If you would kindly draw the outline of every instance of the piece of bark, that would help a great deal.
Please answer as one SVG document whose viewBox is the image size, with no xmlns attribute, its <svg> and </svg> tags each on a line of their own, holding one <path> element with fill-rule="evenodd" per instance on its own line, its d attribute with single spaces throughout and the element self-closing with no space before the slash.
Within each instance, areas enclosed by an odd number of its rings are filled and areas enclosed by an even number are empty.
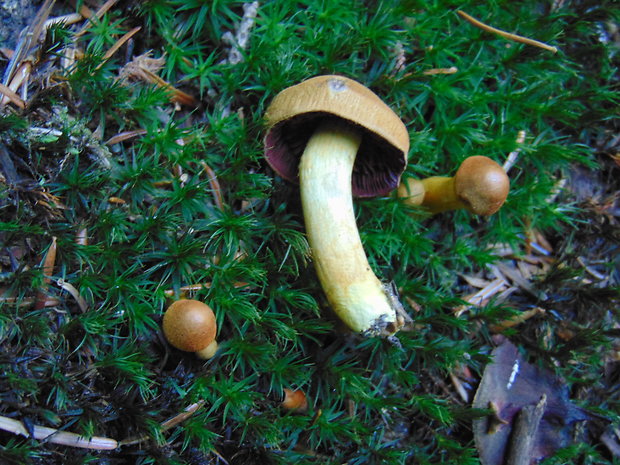
<svg viewBox="0 0 620 465">
<path fill-rule="evenodd" d="M 537 435 L 541 419 L 545 411 L 547 402 L 547 398 L 544 393 L 539 402 L 535 405 L 530 405 L 523 407 L 517 416 L 513 429 L 512 436 L 509 447 L 506 465 L 529 465 L 531 461 L 533 448 Z"/>
</svg>

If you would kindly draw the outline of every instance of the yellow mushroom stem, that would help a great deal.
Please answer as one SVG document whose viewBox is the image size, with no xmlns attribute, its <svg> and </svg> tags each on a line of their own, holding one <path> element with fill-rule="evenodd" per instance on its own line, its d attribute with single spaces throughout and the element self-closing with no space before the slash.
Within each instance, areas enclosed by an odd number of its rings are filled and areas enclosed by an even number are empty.
<svg viewBox="0 0 620 465">
<path fill-rule="evenodd" d="M 212 342 L 204 348 L 197 351 L 195 353 L 197 357 L 203 360 L 207 360 L 213 357 L 217 351 L 218 347 L 218 342 L 215 340 Z"/>
<path fill-rule="evenodd" d="M 411 178 L 402 181 L 398 189 L 398 196 L 401 198 L 406 198 L 409 205 L 413 206 L 417 205 L 424 206 L 430 213 L 434 214 L 452 210 L 467 208 L 467 205 L 457 196 L 455 186 L 455 177 L 433 176 L 422 180 Z"/>
<path fill-rule="evenodd" d="M 330 305 L 340 319 L 353 331 L 376 335 L 396 332 L 396 311 L 386 293 L 382 284 L 371 269 L 360 238 L 355 219 L 352 197 L 352 173 L 354 163 L 361 139 L 361 134 L 351 126 L 331 121 L 318 127 L 306 146 L 299 165 L 300 190 L 306 230 L 317 274 Z"/>
</svg>

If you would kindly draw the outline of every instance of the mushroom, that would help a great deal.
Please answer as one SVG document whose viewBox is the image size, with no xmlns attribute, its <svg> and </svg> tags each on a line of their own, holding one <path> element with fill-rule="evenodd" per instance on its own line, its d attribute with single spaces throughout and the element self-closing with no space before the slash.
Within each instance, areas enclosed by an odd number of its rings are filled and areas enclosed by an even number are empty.
<svg viewBox="0 0 620 465">
<path fill-rule="evenodd" d="M 328 75 L 315 77 L 284 90 L 276 96 L 266 112 L 267 133 L 265 139 L 265 157 L 272 168 L 285 179 L 299 182 L 305 225 L 316 271 L 330 305 L 340 319 L 352 330 L 370 335 L 390 335 L 397 331 L 399 324 L 396 312 L 399 306 L 372 271 L 363 248 L 355 220 L 352 196 L 365 197 L 384 195 L 396 188 L 406 164 L 409 141 L 407 129 L 397 115 L 371 91 L 358 82 L 341 76 Z"/>
<path fill-rule="evenodd" d="M 409 206 L 423 206 L 433 214 L 456 209 L 465 209 L 475 214 L 488 216 L 498 211 L 506 199 L 509 191 L 509 178 L 501 166 L 490 158 L 478 155 L 465 158 L 454 177 L 433 176 L 422 180 L 410 178 L 402 181 L 397 191 L 397 195 Z"/>
<path fill-rule="evenodd" d="M 281 405 L 284 409 L 294 411 L 301 412 L 306 411 L 308 407 L 308 403 L 307 398 L 303 390 L 298 389 L 296 390 L 292 390 L 284 387 L 283 391 L 284 397 L 282 401 Z"/>
<path fill-rule="evenodd" d="M 217 327 L 214 313 L 209 306 L 197 300 L 185 299 L 180 299 L 171 304 L 166 311 L 163 318 L 163 332 L 168 342 L 174 347 L 182 351 L 193 352 L 201 359 L 209 359 L 214 355 L 218 347 L 216 336 Z"/>
</svg>

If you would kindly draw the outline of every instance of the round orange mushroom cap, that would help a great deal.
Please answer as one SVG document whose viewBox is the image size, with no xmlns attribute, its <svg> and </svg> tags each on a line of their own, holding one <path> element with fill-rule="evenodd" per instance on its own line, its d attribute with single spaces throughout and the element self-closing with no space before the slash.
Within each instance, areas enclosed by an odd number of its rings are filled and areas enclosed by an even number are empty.
<svg viewBox="0 0 620 465">
<path fill-rule="evenodd" d="M 356 197 L 372 197 L 387 194 L 398 186 L 400 177 L 406 166 L 409 147 L 409 135 L 406 127 L 397 115 L 373 92 L 357 81 L 339 75 L 325 75 L 311 78 L 280 92 L 271 103 L 265 116 L 268 129 L 264 142 L 266 160 L 278 174 L 289 181 L 298 182 L 298 169 L 299 161 L 308 141 L 319 124 L 337 120 L 346 121 L 361 131 L 362 138 L 353 169 L 352 182 L 352 194 Z"/>
<path fill-rule="evenodd" d="M 282 407 L 289 410 L 303 411 L 307 410 L 308 406 L 308 402 L 305 393 L 301 390 L 293 390 L 286 388 L 283 389 L 284 394 L 284 398 L 281 404 Z"/>
<path fill-rule="evenodd" d="M 166 311 L 163 318 L 163 331 L 166 338 L 171 345 L 180 350 L 191 352 L 197 352 L 205 348 L 215 340 L 217 328 L 215 316 L 211 308 L 207 305 L 197 300 L 185 299 L 181 299 L 170 305 Z"/>
<path fill-rule="evenodd" d="M 486 156 L 470 156 L 462 162 L 455 176 L 455 191 L 457 196 L 466 206 L 468 210 L 479 215 L 491 215 L 500 209 L 508 196 L 510 181 L 502 166 Z"/>
</svg>

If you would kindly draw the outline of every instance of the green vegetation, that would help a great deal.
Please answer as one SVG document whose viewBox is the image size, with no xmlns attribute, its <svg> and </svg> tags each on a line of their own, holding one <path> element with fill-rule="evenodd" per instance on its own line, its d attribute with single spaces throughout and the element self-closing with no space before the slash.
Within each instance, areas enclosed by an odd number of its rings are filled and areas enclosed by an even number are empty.
<svg viewBox="0 0 620 465">
<path fill-rule="evenodd" d="M 94 451 L 47 444 L 0 431 L 0 463 L 231 464 L 322 463 L 347 464 L 478 464 L 470 424 L 476 413 L 456 392 L 449 376 L 466 364 L 474 377 L 467 389 L 472 397 L 493 343 L 489 327 L 520 311 L 542 306 L 546 313 L 504 333 L 538 362 L 567 379 L 575 402 L 602 415 L 584 425 L 580 443 L 548 463 L 616 463 L 598 439 L 604 428 L 619 421 L 618 363 L 609 360 L 618 343 L 618 221 L 612 194 L 617 190 L 618 168 L 609 156 L 617 154 L 618 62 L 618 8 L 610 1 L 558 2 L 558 7 L 528 2 L 455 2 L 316 0 L 262 2 L 241 61 L 227 60 L 231 44 L 222 38 L 240 26 L 244 11 L 241 1 L 152 0 L 115 5 L 83 34 L 76 34 L 84 24 L 52 27 L 33 71 L 27 107 L 23 111 L 10 104 L 0 108 L 0 245 L 0 414 L 34 424 L 119 440 L 149 438 L 113 451 Z M 332 316 L 315 275 L 305 237 L 297 187 L 277 178 L 262 159 L 263 113 L 273 97 L 284 88 L 317 74 L 343 74 L 368 85 L 402 117 L 411 135 L 407 176 L 451 175 L 465 157 L 478 153 L 503 163 L 510 151 L 521 151 L 510 172 L 511 192 L 502 210 L 487 219 L 461 211 L 429 217 L 391 197 L 356 201 L 357 224 L 371 265 L 382 280 L 393 281 L 416 329 L 397 333 L 398 342 L 348 334 Z M 554 246 L 549 266 L 502 302 L 495 295 L 486 305 L 455 314 L 465 295 L 475 292 L 462 276 L 489 277 L 488 265 L 504 260 L 491 246 L 500 243 L 513 248 L 515 263 L 526 256 L 534 233 L 542 233 Z M 207 362 L 167 346 L 161 333 L 161 317 L 171 294 L 181 297 L 183 285 L 205 284 L 188 295 L 211 305 L 217 317 L 220 351 Z M 150 52 L 162 66 L 150 70 L 196 101 L 171 103 L 169 90 L 137 78 L 118 79 L 132 57 Z M 501 38 L 472 26 L 455 13 L 459 8 L 499 28 L 558 46 L 558 54 Z M 285 412 L 279 405 L 283 388 L 304 389 L 312 406 L 304 413 Z M 576 167 L 601 183 L 587 201 L 572 185 Z M 166 430 L 162 424 L 196 402 L 205 402 L 191 417 Z M 105 55 L 121 36 L 137 26 L 143 28 L 109 58 Z M 55 238 L 56 260 L 51 276 L 43 261 Z M 64 69 L 60 59 L 70 45 L 82 52 Z M 604 276 L 606 281 L 587 275 L 583 257 Z M 429 70 L 453 67 L 453 74 L 428 74 Z M 41 293 L 57 301 L 43 307 Z"/>
</svg>

